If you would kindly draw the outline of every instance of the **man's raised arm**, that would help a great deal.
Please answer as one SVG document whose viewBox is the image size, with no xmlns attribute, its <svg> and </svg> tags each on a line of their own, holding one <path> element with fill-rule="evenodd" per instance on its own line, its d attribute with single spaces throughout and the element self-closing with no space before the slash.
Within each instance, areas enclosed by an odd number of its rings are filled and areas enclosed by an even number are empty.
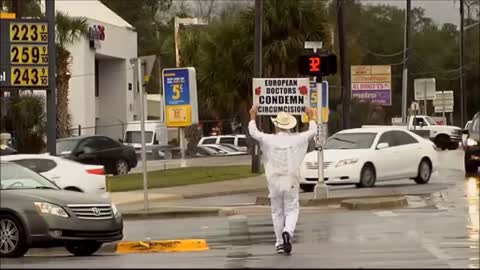
<svg viewBox="0 0 480 270">
<path fill-rule="evenodd" d="M 257 127 L 256 122 L 257 110 L 257 106 L 254 105 L 250 110 L 250 119 L 248 127 L 249 133 L 251 137 L 259 142 L 261 142 L 263 137 L 264 137 L 264 133 L 260 132 Z"/>
</svg>

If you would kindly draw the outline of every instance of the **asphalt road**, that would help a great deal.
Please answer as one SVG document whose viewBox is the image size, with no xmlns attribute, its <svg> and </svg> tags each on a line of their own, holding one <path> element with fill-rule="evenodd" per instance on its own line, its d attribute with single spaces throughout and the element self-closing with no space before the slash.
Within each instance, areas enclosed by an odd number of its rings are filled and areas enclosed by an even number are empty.
<svg viewBox="0 0 480 270">
<path fill-rule="evenodd" d="M 224 217 L 184 219 L 148 220 L 126 221 L 125 238 L 131 240 L 142 240 L 148 237 L 152 239 L 175 239 L 202 238 L 207 240 L 210 250 L 202 252 L 134 254 L 123 255 L 117 254 L 103 254 L 86 258 L 72 257 L 65 254 L 28 256 L 20 259 L 2 259 L 1 267 L 12 268 L 337 268 L 341 267 L 354 268 L 479 268 L 478 179 L 463 180 L 446 191 L 435 208 L 374 211 L 366 211 L 326 210 L 316 214 L 306 210 L 302 212 L 294 239 L 294 249 L 291 257 L 274 254 L 272 224 L 269 215 L 248 215 L 248 233 L 238 236 L 230 235 L 229 219 Z"/>
<path fill-rule="evenodd" d="M 51 251 L 35 250 L 23 258 L 1 260 L 0 268 L 215 268 L 381 268 L 479 268 L 479 178 L 465 178 L 458 169 L 460 153 L 455 152 L 447 154 L 443 161 L 444 167 L 428 186 L 442 185 L 441 192 L 431 198 L 433 207 L 401 209 L 393 210 L 351 211 L 339 209 L 302 209 L 294 241 L 294 249 L 291 256 L 276 255 L 273 248 L 274 238 L 270 215 L 264 211 L 256 213 L 247 213 L 248 223 L 248 231 L 241 235 L 231 235 L 232 225 L 227 217 L 214 217 L 202 218 L 131 220 L 125 221 L 125 240 L 143 240 L 148 237 L 153 240 L 183 239 L 196 238 L 206 239 L 210 249 L 202 252 L 131 254 L 102 253 L 91 257 L 71 257 L 62 248 Z M 401 182 L 381 184 L 391 188 L 419 187 Z M 236 200 L 237 205 L 245 201 L 243 197 Z M 352 187 L 339 187 L 347 190 Z"/>
</svg>

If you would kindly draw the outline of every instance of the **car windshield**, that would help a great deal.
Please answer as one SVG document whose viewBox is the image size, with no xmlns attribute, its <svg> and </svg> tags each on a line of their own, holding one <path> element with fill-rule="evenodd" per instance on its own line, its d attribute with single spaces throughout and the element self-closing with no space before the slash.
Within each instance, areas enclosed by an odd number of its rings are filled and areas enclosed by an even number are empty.
<svg viewBox="0 0 480 270">
<path fill-rule="evenodd" d="M 370 148 L 377 134 L 378 133 L 337 133 L 328 139 L 324 149 L 366 149 Z"/>
<path fill-rule="evenodd" d="M 60 140 L 56 142 L 56 154 L 59 155 L 66 155 L 71 153 L 74 149 L 78 143 L 80 139 L 70 139 L 66 140 Z"/>
<path fill-rule="evenodd" d="M 434 126 L 432 125 L 437 125 L 437 122 L 430 117 L 425 117 L 425 118 L 428 123 L 428 124 Z"/>
<path fill-rule="evenodd" d="M 142 142 L 141 137 L 141 131 L 127 131 L 125 135 L 125 143 L 140 143 Z M 145 142 L 147 143 L 151 143 L 152 141 L 153 136 L 153 132 L 149 131 L 146 131 L 145 134 Z"/>
<path fill-rule="evenodd" d="M 48 180 L 44 178 L 38 174 L 22 166 L 12 163 L 1 163 L 0 178 L 0 189 L 4 190 L 9 189 L 51 189 L 58 190 L 59 188 L 54 184 Z"/>
</svg>

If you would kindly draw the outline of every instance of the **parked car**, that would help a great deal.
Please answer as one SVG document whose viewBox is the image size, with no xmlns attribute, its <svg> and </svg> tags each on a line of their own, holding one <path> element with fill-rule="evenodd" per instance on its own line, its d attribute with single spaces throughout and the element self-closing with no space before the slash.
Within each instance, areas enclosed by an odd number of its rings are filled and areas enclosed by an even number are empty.
<svg viewBox="0 0 480 270">
<path fill-rule="evenodd" d="M 205 146 L 197 146 L 195 150 L 196 151 L 196 155 L 197 157 L 214 156 L 219 155 L 218 149 L 212 148 Z"/>
<path fill-rule="evenodd" d="M 236 146 L 231 144 L 218 144 L 221 146 L 229 149 L 236 152 L 241 152 L 243 154 L 247 154 L 246 150 L 245 152 L 243 147 Z"/>
<path fill-rule="evenodd" d="M 206 145 L 201 145 L 203 146 L 217 151 L 217 155 L 228 156 L 240 155 L 244 155 L 245 153 L 246 152 L 236 150 L 223 145 L 215 144 L 204 144 Z"/>
<path fill-rule="evenodd" d="M 168 145 L 168 130 L 166 124 L 155 120 L 145 121 L 145 146 L 147 155 L 154 159 L 172 159 L 172 151 L 173 146 Z M 134 147 L 136 152 L 137 156 L 141 155 L 141 121 L 132 121 L 127 123 L 123 143 Z"/>
<path fill-rule="evenodd" d="M 373 127 L 343 130 L 335 134 L 327 140 L 324 150 L 324 182 L 329 185 L 340 184 L 354 184 L 358 187 L 373 187 L 377 181 L 395 180 L 409 177 L 419 184 L 424 184 L 428 183 L 437 163 L 437 152 L 434 143 L 415 134 L 403 128 L 389 126 L 391 127 Z M 303 191 L 312 191 L 318 180 L 318 165 L 317 152 L 313 151 L 306 155 L 301 168 L 302 179 L 300 183 Z"/>
<path fill-rule="evenodd" d="M 7 145 L 1 144 L 0 147 L 0 156 L 3 156 L 16 154 L 19 152 L 13 148 Z"/>
<path fill-rule="evenodd" d="M 423 115 L 417 115 L 413 116 L 409 116 L 407 128 L 411 131 L 416 132 L 429 131 L 429 138 L 435 143 L 437 147 L 441 148 L 442 150 L 449 149 L 453 150 L 458 148 L 459 144 L 461 141 L 462 133 L 461 128 L 455 126 L 441 125 L 437 124 L 437 122 L 429 116 Z"/>
<path fill-rule="evenodd" d="M 222 144 L 231 144 L 242 148 L 242 150 L 246 152 L 248 147 L 246 135 L 245 135 L 239 134 L 241 135 L 226 135 L 210 136 L 201 138 L 199 142 L 198 143 L 199 147 L 201 145 Z"/>
<path fill-rule="evenodd" d="M 478 173 L 480 165 L 480 112 L 478 112 L 473 118 L 470 125 L 467 125 L 467 127 L 464 131 L 465 135 L 464 140 L 462 144 L 464 149 L 465 154 L 464 159 L 465 157 L 465 170 L 467 174 L 474 173 Z"/>
<path fill-rule="evenodd" d="M 6 161 L 13 162 L 28 168 L 33 171 L 40 174 L 54 183 L 63 189 L 73 191 L 91 193 L 105 198 L 109 198 L 109 194 L 106 191 L 106 178 L 103 165 L 86 165 L 59 157 L 51 156 L 47 154 L 36 155 L 30 154 L 19 154 L 2 157 L 1 160 Z"/>
<path fill-rule="evenodd" d="M 1 168 L 0 173 L 0 234 L 2 238 L 0 245 L 0 257 L 21 257 L 31 248 L 65 247 L 71 253 L 78 256 L 87 256 L 96 252 L 105 243 L 121 240 L 123 236 L 123 220 L 115 205 L 110 203 L 107 199 L 82 193 L 63 190 L 42 176 L 24 167 L 14 163 L 0 161 Z"/>
<path fill-rule="evenodd" d="M 131 146 L 124 145 L 117 141 L 105 136 L 81 136 L 57 140 L 56 146 L 58 156 L 79 162 L 84 164 L 99 165 L 103 165 L 107 174 L 122 175 L 128 174 L 131 169 L 137 166 L 138 161 L 135 153 L 135 149 Z"/>
</svg>

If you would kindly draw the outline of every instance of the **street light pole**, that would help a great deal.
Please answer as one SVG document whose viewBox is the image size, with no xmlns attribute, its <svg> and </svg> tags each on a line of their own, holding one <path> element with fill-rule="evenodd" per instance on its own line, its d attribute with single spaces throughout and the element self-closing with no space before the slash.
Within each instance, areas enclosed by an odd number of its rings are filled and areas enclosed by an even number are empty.
<svg viewBox="0 0 480 270">
<path fill-rule="evenodd" d="M 262 24 L 263 18 L 263 5 L 262 0 L 255 0 L 255 31 L 254 36 L 255 34 L 254 47 L 255 54 L 254 65 L 254 78 L 262 78 L 262 60 L 263 56 L 262 49 L 262 36 L 263 28 Z M 251 167 L 253 173 L 259 173 L 261 164 L 260 163 L 260 151 L 258 143 L 255 142 L 254 149 L 252 153 L 252 169 Z M 259 127 L 261 128 L 261 121 Z"/>
<path fill-rule="evenodd" d="M 404 55 L 403 59 L 404 63 L 403 66 L 402 99 L 402 123 L 406 125 L 407 119 L 407 112 L 408 90 L 408 61 L 410 45 L 409 43 L 410 17 L 411 4 L 411 0 L 406 0 L 405 20 L 404 39 Z"/>
<path fill-rule="evenodd" d="M 464 45 L 464 0 L 460 0 L 460 96 L 461 102 L 460 106 L 461 114 L 461 125 L 462 127 L 465 123 L 465 116 L 464 114 L 465 110 L 464 106 L 465 106 L 464 88 L 463 71 L 464 63 L 463 65 L 464 59 L 464 51 L 463 53 Z"/>
<path fill-rule="evenodd" d="M 180 38 L 179 37 L 179 29 L 180 25 L 206 25 L 209 24 L 198 18 L 184 18 L 174 17 L 174 31 L 175 53 L 176 67 L 180 67 L 181 61 L 179 49 Z M 186 167 L 185 152 L 186 145 L 185 130 L 183 127 L 179 127 L 179 136 L 181 155 L 181 162 L 180 167 Z"/>
</svg>

